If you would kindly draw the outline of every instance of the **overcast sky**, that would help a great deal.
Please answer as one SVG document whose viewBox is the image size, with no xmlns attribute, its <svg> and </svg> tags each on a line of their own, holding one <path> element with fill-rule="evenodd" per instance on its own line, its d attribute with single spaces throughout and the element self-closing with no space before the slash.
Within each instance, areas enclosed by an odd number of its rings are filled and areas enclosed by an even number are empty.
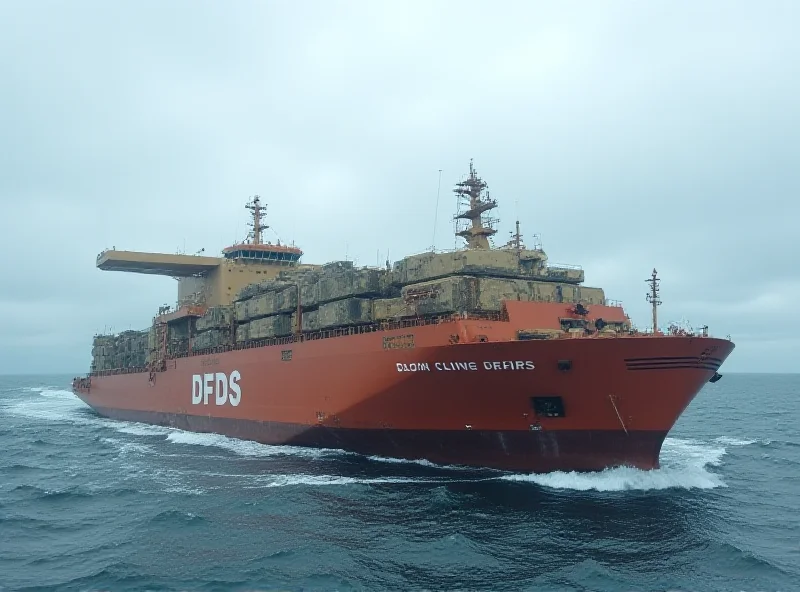
<svg viewBox="0 0 800 592">
<path fill-rule="evenodd" d="M 221 2 L 58 2 L 7 0 L 0 4 L 0 243 L 4 253 L 0 290 L 0 373 L 87 372 L 94 332 L 147 327 L 159 304 L 175 302 L 178 287 L 173 279 L 96 270 L 95 257 L 104 248 L 215 253 L 246 234 L 244 203 L 256 192 L 269 204 L 270 238 L 297 242 L 311 264 L 349 257 L 362 265 L 424 251 L 433 243 L 438 171 L 442 169 L 442 188 L 435 234 L 437 248 L 452 248 L 453 184 L 463 177 L 472 158 L 497 201 L 503 241 L 519 215 L 524 236 L 539 233 L 551 262 L 582 265 L 587 285 L 605 288 L 607 297 L 622 300 L 637 326 L 649 324 L 645 280 L 655 266 L 662 278 L 661 319 L 709 325 L 712 333 L 732 336 L 737 347 L 722 371 L 798 371 L 800 325 L 793 296 L 800 293 L 800 139 L 800 3 L 795 1 L 615 2 L 374 2 Z"/>
</svg>

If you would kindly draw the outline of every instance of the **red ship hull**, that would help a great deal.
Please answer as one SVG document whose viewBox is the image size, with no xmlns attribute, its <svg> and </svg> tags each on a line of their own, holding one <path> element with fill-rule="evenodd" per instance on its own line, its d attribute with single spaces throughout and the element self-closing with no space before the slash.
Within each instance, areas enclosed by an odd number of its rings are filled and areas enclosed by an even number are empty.
<svg viewBox="0 0 800 592">
<path fill-rule="evenodd" d="M 198 432 L 212 432 L 263 443 L 332 448 L 364 454 L 528 472 L 597 470 L 623 465 L 646 469 L 657 468 L 662 441 L 680 415 L 734 348 L 732 341 L 699 336 L 599 336 L 517 341 L 517 322 L 462 321 L 227 351 L 168 360 L 164 371 L 105 375 L 76 380 L 73 391 L 100 414 L 117 419 L 172 426 Z M 557 407 L 542 413 L 541 401 L 556 401 Z"/>
</svg>

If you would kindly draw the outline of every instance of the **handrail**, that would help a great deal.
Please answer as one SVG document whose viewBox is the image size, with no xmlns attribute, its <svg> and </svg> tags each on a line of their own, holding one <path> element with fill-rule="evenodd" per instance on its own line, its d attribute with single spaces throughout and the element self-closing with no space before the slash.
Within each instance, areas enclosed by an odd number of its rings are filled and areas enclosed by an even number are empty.
<svg viewBox="0 0 800 592">
<path fill-rule="evenodd" d="M 260 348 L 333 338 L 349 335 L 362 334 L 437 324 L 454 323 L 460 320 L 481 320 L 508 321 L 500 312 L 481 313 L 457 314 L 432 317 L 420 317 L 395 321 L 386 321 L 344 328 L 313 331 L 294 335 L 241 342 L 235 344 L 169 355 L 166 361 L 192 357 L 205 356 L 239 350 Z M 689 332 L 663 332 L 642 331 L 635 329 L 623 332 L 596 332 L 588 335 L 568 332 L 550 334 L 546 339 L 555 340 L 572 339 L 661 338 L 678 338 L 682 337 L 703 338 L 714 338 L 706 332 L 697 333 Z M 145 366 L 94 371 L 89 372 L 86 376 L 93 377 L 150 372 L 157 372 L 153 368 Z M 725 338 L 730 341 L 730 334 Z"/>
<path fill-rule="evenodd" d="M 488 311 L 460 314 L 444 315 L 429 317 L 418 317 L 393 321 L 390 320 L 342 328 L 312 331 L 287 336 L 245 341 L 223 346 L 175 353 L 167 356 L 171 360 L 222 353 L 244 349 L 267 347 L 346 336 L 437 324 L 454 323 L 460 320 L 492 320 L 497 321 L 506 320 L 502 312 Z M 89 376 L 103 376 L 119 374 L 125 374 L 150 371 L 148 367 L 122 368 L 89 372 Z"/>
</svg>

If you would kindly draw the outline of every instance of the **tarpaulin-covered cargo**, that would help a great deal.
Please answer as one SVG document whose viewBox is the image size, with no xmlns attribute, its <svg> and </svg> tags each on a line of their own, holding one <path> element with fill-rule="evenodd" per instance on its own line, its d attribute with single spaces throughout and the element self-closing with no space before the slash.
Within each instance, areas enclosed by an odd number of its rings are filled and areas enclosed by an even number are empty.
<svg viewBox="0 0 800 592">
<path fill-rule="evenodd" d="M 372 301 L 368 299 L 356 298 L 349 298 L 328 303 L 320 306 L 318 310 L 304 313 L 302 321 L 304 330 L 313 330 L 368 323 L 372 321 Z"/>
<path fill-rule="evenodd" d="M 230 330 L 226 328 L 227 329 L 210 329 L 196 335 L 193 342 L 192 347 L 195 351 L 225 346 L 230 344 Z"/>
<path fill-rule="evenodd" d="M 232 306 L 216 306 L 208 309 L 204 315 L 196 320 L 195 328 L 197 332 L 201 332 L 216 328 L 217 329 L 230 327 L 233 311 Z"/>
<path fill-rule="evenodd" d="M 457 251 L 446 253 L 425 253 L 407 257 L 395 263 L 392 273 L 392 281 L 396 284 L 402 286 L 455 275 L 465 275 L 479 277 L 503 277 L 544 281 L 553 281 L 572 284 L 581 283 L 584 279 L 584 272 L 577 267 L 548 266 L 546 255 L 541 250 L 483 250 L 478 249 Z"/>
<path fill-rule="evenodd" d="M 291 314 L 280 314 L 256 319 L 249 322 L 249 339 L 253 340 L 270 338 L 284 336 L 291 334 L 292 329 Z"/>
</svg>

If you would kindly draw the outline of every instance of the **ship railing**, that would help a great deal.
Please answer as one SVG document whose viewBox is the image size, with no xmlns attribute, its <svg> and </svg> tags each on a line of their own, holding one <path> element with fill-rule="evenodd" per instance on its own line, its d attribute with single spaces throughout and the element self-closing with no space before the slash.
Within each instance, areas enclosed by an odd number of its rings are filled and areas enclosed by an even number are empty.
<svg viewBox="0 0 800 592">
<path fill-rule="evenodd" d="M 429 246 L 425 249 L 417 252 L 412 253 L 409 257 L 414 257 L 422 255 L 439 254 L 443 254 L 456 253 L 469 250 L 465 247 L 449 248 L 437 248 L 433 246 Z M 396 261 L 393 265 L 397 265 L 400 261 Z"/>
<path fill-rule="evenodd" d="M 445 254 L 466 252 L 471 250 L 466 246 L 451 248 L 439 248 L 432 246 L 428 246 L 425 250 L 419 251 L 410 255 L 410 257 L 429 254 Z M 527 247 L 523 245 L 521 248 L 527 251 L 540 251 L 542 250 L 540 242 L 534 242 L 531 246 Z M 500 246 L 492 247 L 492 250 L 497 251 L 501 251 L 516 250 L 516 247 L 508 245 L 502 245 Z M 564 265 L 565 268 L 573 269 L 575 266 Z M 560 267 L 557 263 L 554 267 Z"/>
<path fill-rule="evenodd" d="M 654 332 L 652 328 L 640 329 L 633 327 L 627 332 L 623 332 L 623 336 L 654 337 L 674 337 L 713 338 L 714 336 L 709 332 L 707 327 L 697 328 L 686 328 L 678 326 L 671 326 L 664 328 L 660 328 Z M 730 340 L 730 335 L 727 335 L 725 339 Z"/>
<path fill-rule="evenodd" d="M 146 372 L 148 371 L 148 367 L 122 367 L 124 368 L 119 368 L 100 370 L 90 371 L 89 376 L 97 377 L 117 375 L 122 374 L 130 374 Z"/>
<path fill-rule="evenodd" d="M 301 334 L 245 341 L 239 343 L 192 351 L 170 352 L 167 358 L 172 360 L 196 356 L 204 356 L 246 349 L 251 349 L 345 336 L 432 325 L 452 323 L 462 320 L 479 320 L 502 321 L 509 320 L 503 313 L 495 311 L 465 313 L 382 321 L 368 324 L 324 330 L 309 331 Z M 626 331 L 619 331 L 611 333 L 597 332 L 590 335 L 566 332 L 549 334 L 547 339 L 600 339 L 629 337 L 646 338 L 663 338 L 673 336 L 711 337 L 707 331 L 693 332 L 678 332 L 643 330 L 632 328 Z M 145 367 L 120 368 L 90 371 L 87 375 L 95 377 L 150 372 L 153 368 Z M 726 339 L 730 341 L 731 337 L 727 334 Z"/>
<path fill-rule="evenodd" d="M 193 356 L 202 356 L 239 350 L 291 344 L 301 342 L 377 332 L 439 324 L 452 323 L 461 320 L 492 320 L 497 321 L 504 320 L 502 313 L 497 311 L 486 311 L 461 314 L 446 315 L 382 321 L 374 323 L 306 332 L 287 336 L 250 340 L 233 344 L 176 353 L 169 357 L 174 358 L 181 358 Z"/>
<path fill-rule="evenodd" d="M 643 331 L 634 329 L 608 332 L 597 331 L 590 334 L 575 332 L 569 332 L 551 333 L 547 335 L 546 339 L 551 340 L 580 339 L 603 339 L 626 338 L 632 337 L 645 339 L 648 338 L 659 338 L 661 339 L 673 337 L 712 338 L 714 337 L 709 334 L 701 332 L 663 332 L 653 333 L 652 330 L 648 331 Z M 730 334 L 725 338 L 730 342 Z"/>
</svg>

